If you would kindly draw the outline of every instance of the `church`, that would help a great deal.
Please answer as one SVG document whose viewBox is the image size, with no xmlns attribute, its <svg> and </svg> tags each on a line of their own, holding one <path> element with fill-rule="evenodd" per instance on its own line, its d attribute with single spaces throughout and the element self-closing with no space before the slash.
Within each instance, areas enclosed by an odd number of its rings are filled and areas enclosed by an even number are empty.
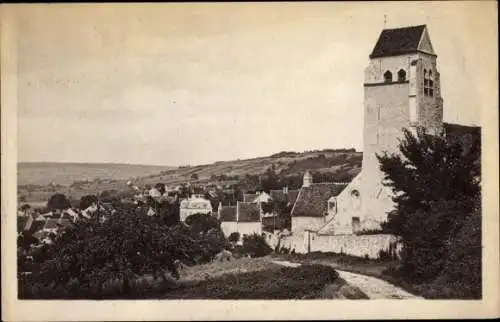
<svg viewBox="0 0 500 322">
<path fill-rule="evenodd" d="M 421 25 L 394 29 L 383 29 L 369 57 L 370 61 L 364 72 L 364 118 L 363 137 L 364 141 L 362 171 L 347 185 L 331 184 L 331 191 L 325 185 L 311 184 L 311 179 L 304 177 L 304 185 L 296 203 L 308 203 L 300 198 L 308 195 L 309 190 L 318 190 L 317 199 L 324 203 L 320 206 L 321 212 L 315 213 L 304 211 L 292 211 L 292 233 L 297 234 L 308 231 L 321 235 L 348 235 L 364 230 L 379 230 L 382 222 L 386 221 L 388 212 L 394 208 L 391 190 L 383 185 L 383 174 L 380 170 L 376 154 L 398 152 L 398 141 L 403 135 L 403 128 L 410 129 L 420 126 L 426 128 L 429 133 L 439 133 L 447 126 L 443 122 L 443 102 L 440 89 L 440 75 L 437 65 L 437 56 L 433 48 L 426 25 Z M 293 207 L 301 210 L 300 204 Z M 323 191 L 335 192 L 327 195 Z"/>
</svg>

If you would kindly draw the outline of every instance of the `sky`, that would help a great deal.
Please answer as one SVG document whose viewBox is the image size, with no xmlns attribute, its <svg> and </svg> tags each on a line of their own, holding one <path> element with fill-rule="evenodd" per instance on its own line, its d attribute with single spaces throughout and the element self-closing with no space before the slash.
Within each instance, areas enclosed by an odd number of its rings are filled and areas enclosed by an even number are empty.
<svg viewBox="0 0 500 322">
<path fill-rule="evenodd" d="M 370 54 L 382 29 L 427 24 L 432 44 L 437 55 L 444 101 L 444 121 L 468 125 L 481 125 L 481 109 L 497 105 L 497 42 L 496 2 L 480 2 L 372 3 L 353 2 L 289 3 L 185 3 L 126 5 L 97 4 L 89 5 L 19 5 L 16 11 L 17 69 L 18 161 L 103 162 L 167 165 L 191 165 L 262 156 L 282 151 L 299 151 L 329 148 L 355 148 L 361 151 L 363 146 L 363 80 Z"/>
</svg>

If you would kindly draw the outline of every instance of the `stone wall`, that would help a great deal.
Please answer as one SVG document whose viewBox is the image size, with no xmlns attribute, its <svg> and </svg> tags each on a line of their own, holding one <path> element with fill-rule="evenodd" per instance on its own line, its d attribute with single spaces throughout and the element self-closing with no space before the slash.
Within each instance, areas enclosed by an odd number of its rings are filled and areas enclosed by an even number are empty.
<svg viewBox="0 0 500 322">
<path fill-rule="evenodd" d="M 378 259 L 381 251 L 390 252 L 394 255 L 399 256 L 401 249 L 401 245 L 395 236 L 386 234 L 370 235 L 318 235 L 311 232 L 309 237 L 306 231 L 303 236 L 295 235 L 284 237 L 281 241 L 280 245 L 294 250 L 298 253 L 308 253 L 308 240 L 310 241 L 309 248 L 309 252 L 327 252 L 342 253 L 353 256 L 362 258 L 367 257 L 371 259 Z"/>
<path fill-rule="evenodd" d="M 250 235 L 255 233 L 260 235 L 262 233 L 261 222 L 227 222 L 225 221 L 221 223 L 221 229 L 227 238 L 231 233 L 235 232 L 239 232 L 241 239 L 245 234 Z"/>
</svg>

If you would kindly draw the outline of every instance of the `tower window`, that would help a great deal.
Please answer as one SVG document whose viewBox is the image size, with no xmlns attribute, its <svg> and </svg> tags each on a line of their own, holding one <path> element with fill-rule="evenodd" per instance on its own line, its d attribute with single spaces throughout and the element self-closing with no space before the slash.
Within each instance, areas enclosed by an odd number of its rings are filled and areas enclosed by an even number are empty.
<svg viewBox="0 0 500 322">
<path fill-rule="evenodd" d="M 392 82 L 392 73 L 390 71 L 386 71 L 384 74 L 384 81 L 385 83 L 389 83 Z"/>
<path fill-rule="evenodd" d="M 427 96 L 433 97 L 434 93 L 434 83 L 431 69 L 427 74 L 427 70 L 424 69 L 424 95 Z"/>
<path fill-rule="evenodd" d="M 398 82 L 404 82 L 406 79 L 406 72 L 402 69 L 401 68 L 398 72 Z"/>
</svg>

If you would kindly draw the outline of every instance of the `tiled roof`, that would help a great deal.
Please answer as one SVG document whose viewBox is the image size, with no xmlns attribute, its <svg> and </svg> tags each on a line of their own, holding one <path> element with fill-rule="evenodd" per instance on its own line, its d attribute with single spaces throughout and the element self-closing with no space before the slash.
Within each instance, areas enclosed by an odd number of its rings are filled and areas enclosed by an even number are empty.
<svg viewBox="0 0 500 322">
<path fill-rule="evenodd" d="M 418 25 L 420 26 L 415 26 L 393 29 L 386 29 L 382 31 L 376 44 L 370 56 L 370 58 L 384 57 L 416 52 L 418 51 L 418 46 L 423 33 L 426 27 L 425 25 Z"/>
<path fill-rule="evenodd" d="M 301 189 L 295 189 L 293 190 L 289 190 L 288 193 L 288 202 L 292 204 L 294 204 L 295 203 L 300 190 Z"/>
<path fill-rule="evenodd" d="M 234 223 L 237 219 L 237 217 L 236 206 L 222 206 L 219 219 L 221 221 L 234 221 Z"/>
<path fill-rule="evenodd" d="M 275 190 L 271 190 L 270 193 L 271 198 L 275 201 L 280 202 L 285 202 L 287 201 L 287 197 L 283 190 L 281 189 L 277 189 Z"/>
<path fill-rule="evenodd" d="M 281 189 L 275 189 L 277 190 L 272 190 L 270 191 L 270 195 L 274 201 L 282 202 L 286 202 L 291 204 L 295 203 L 295 201 L 299 192 L 299 190 L 298 189 L 290 190 L 286 193 Z"/>
<path fill-rule="evenodd" d="M 257 196 L 257 194 L 256 194 L 246 193 L 248 194 L 243 194 L 243 201 L 246 202 L 253 202 Z"/>
<path fill-rule="evenodd" d="M 258 203 L 244 202 L 239 202 L 237 208 L 238 222 L 260 222 L 260 206 Z"/>
<path fill-rule="evenodd" d="M 314 183 L 309 186 L 301 188 L 296 201 L 293 207 L 291 215 L 297 217 L 297 216 L 310 217 L 323 217 L 327 211 L 327 202 L 330 197 L 338 195 L 346 186 L 346 184 L 330 183 Z"/>
</svg>

